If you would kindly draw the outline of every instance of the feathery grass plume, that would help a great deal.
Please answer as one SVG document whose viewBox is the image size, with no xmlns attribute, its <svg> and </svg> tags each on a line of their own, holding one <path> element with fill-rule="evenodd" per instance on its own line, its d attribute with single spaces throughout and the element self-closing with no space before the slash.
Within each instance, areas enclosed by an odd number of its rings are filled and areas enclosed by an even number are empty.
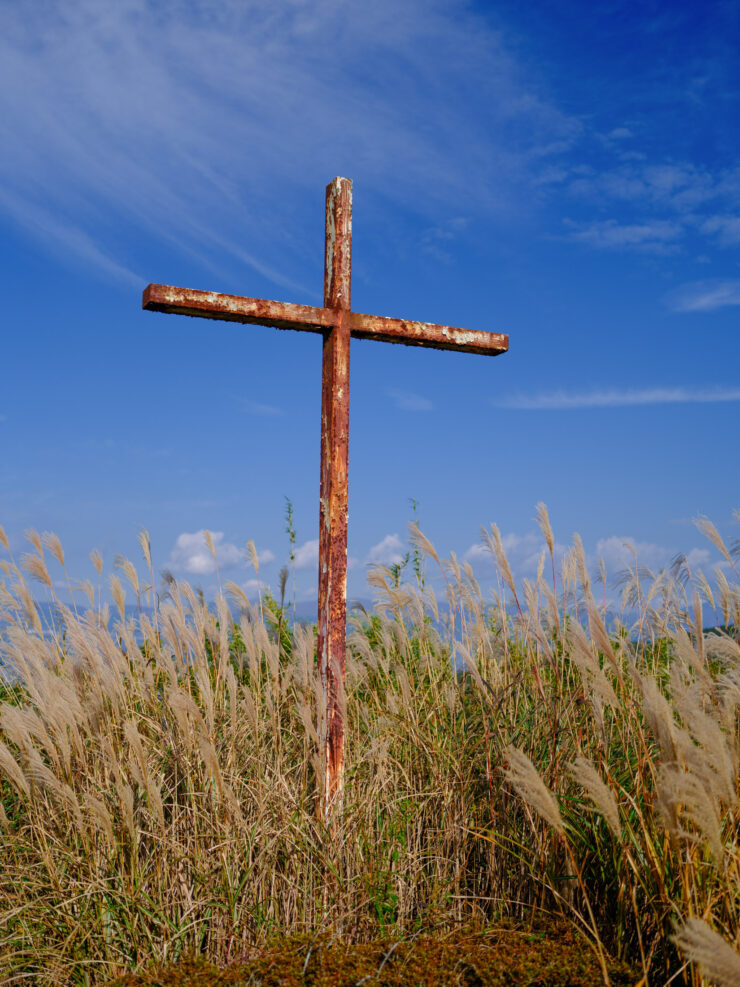
<svg viewBox="0 0 740 987">
<path fill-rule="evenodd" d="M 491 530 L 490 535 L 483 527 L 482 530 L 484 540 L 487 545 L 508 586 L 516 599 L 516 588 L 512 572 L 503 545 L 499 529 L 496 524 L 491 524 Z"/>
<path fill-rule="evenodd" d="M 409 541 L 411 545 L 419 549 L 433 559 L 437 564 L 441 566 L 439 557 L 433 544 L 421 530 L 417 522 L 411 520 L 408 524 L 409 536 Z"/>
<path fill-rule="evenodd" d="M 150 571 L 152 569 L 151 550 L 151 541 L 149 533 L 146 529 L 141 529 L 138 534 L 138 539 L 146 564 Z"/>
<path fill-rule="evenodd" d="M 4 743 L 0 740 L 0 770 L 22 795 L 26 797 L 30 797 L 30 790 L 28 782 L 22 769 L 10 751 Z"/>
<path fill-rule="evenodd" d="M 19 583 L 14 586 L 15 591 L 23 608 L 23 612 L 34 630 L 40 637 L 43 636 L 43 628 L 39 613 L 35 603 L 25 583 Z"/>
<path fill-rule="evenodd" d="M 721 824 L 716 803 L 700 778 L 688 771 L 684 771 L 676 765 L 660 765 L 658 773 L 657 798 L 656 803 L 669 831 L 678 838 L 696 842 L 701 838 L 708 844 L 718 868 L 722 866 L 724 853 L 721 832 Z M 687 820 L 698 830 L 698 834 L 683 828 L 681 824 L 683 819 Z"/>
<path fill-rule="evenodd" d="M 92 821 L 106 836 L 111 846 L 115 848 L 117 844 L 112 821 L 110 814 L 104 802 L 89 792 L 84 795 L 84 804 Z"/>
<path fill-rule="evenodd" d="M 33 578 L 46 585 L 49 589 L 53 591 L 53 585 L 43 558 L 38 555 L 27 553 L 21 557 L 21 566 Z"/>
<path fill-rule="evenodd" d="M 215 747 L 206 737 L 200 735 L 197 739 L 199 750 L 205 766 L 209 774 L 216 784 L 220 795 L 223 797 L 224 790 L 222 774 L 219 765 Z"/>
<path fill-rule="evenodd" d="M 707 517 L 699 517 L 694 519 L 694 523 L 697 528 L 714 546 L 726 560 L 734 568 L 734 561 L 721 536 L 715 525 Z"/>
<path fill-rule="evenodd" d="M 589 624 L 589 632 L 597 647 L 612 667 L 618 679 L 622 678 L 621 670 L 615 657 L 612 642 L 593 598 L 589 591 L 586 597 L 586 606 Z"/>
<path fill-rule="evenodd" d="M 44 532 L 43 537 L 43 541 L 52 554 L 61 566 L 64 567 L 65 563 L 65 557 L 62 545 L 58 536 L 52 532 Z"/>
<path fill-rule="evenodd" d="M 738 611 L 738 602 L 736 596 L 731 587 L 724 572 L 718 566 L 714 568 L 713 573 L 720 599 L 720 606 L 722 611 L 723 625 L 728 626 L 733 622 L 737 622 L 740 615 Z"/>
<path fill-rule="evenodd" d="M 217 564 L 216 551 L 214 543 L 213 538 L 210 531 L 206 529 L 204 532 L 204 539 L 209 550 L 212 556 L 215 564 L 216 562 Z"/>
<path fill-rule="evenodd" d="M 581 584 L 586 597 L 590 597 L 591 591 L 590 587 L 591 583 L 586 559 L 585 550 L 580 535 L 576 532 L 573 536 L 573 551 Z"/>
<path fill-rule="evenodd" d="M 695 674 L 705 688 L 712 694 L 716 691 L 714 681 L 701 657 L 697 652 L 691 639 L 683 627 L 679 626 L 673 631 L 672 647 L 677 660 L 689 670 Z"/>
<path fill-rule="evenodd" d="M 581 625 L 573 622 L 568 631 L 567 641 L 571 646 L 568 653 L 579 671 L 586 696 L 595 696 L 604 704 L 615 708 L 619 708 L 619 701 L 609 680 L 601 667 L 593 652 L 591 643 Z"/>
<path fill-rule="evenodd" d="M 118 610 L 121 621 L 125 621 L 125 590 L 120 580 L 115 575 L 111 574 L 109 579 L 111 594 Z"/>
<path fill-rule="evenodd" d="M 135 800 L 134 793 L 130 785 L 125 781 L 120 773 L 114 783 L 115 789 L 118 796 L 121 815 L 132 846 L 136 847 L 137 837 L 137 829 L 135 819 Z"/>
<path fill-rule="evenodd" d="M 520 915 L 536 905 L 552 916 L 568 901 L 574 923 L 608 931 L 614 949 L 660 983 L 679 972 L 667 915 L 715 915 L 730 939 L 740 918 L 735 842 L 740 811 L 737 764 L 740 747 L 740 651 L 730 631 L 704 636 L 704 654 L 697 646 L 692 579 L 683 588 L 669 572 L 645 585 L 637 621 L 615 614 L 613 626 L 582 591 L 575 549 L 548 587 L 542 572 L 526 587 L 517 616 L 485 605 L 467 564 L 441 560 L 451 609 L 431 623 L 432 587 L 395 586 L 387 571 L 378 580 L 374 611 L 353 611 L 347 652 L 345 813 L 341 842 L 326 844 L 315 809 L 325 795 L 319 743 L 327 723 L 312 627 L 299 625 L 276 665 L 275 630 L 240 598 L 237 626 L 221 600 L 211 609 L 186 582 L 173 586 L 170 599 L 109 628 L 105 606 L 83 616 L 58 604 L 53 625 L 33 627 L 30 590 L 8 561 L 0 592 L 0 661 L 20 683 L 1 701 L 21 714 L 0 720 L 0 792 L 5 814 L 0 928 L 13 949 L 0 949 L 0 982 L 74 983 L 98 969 L 102 979 L 184 949 L 200 950 L 219 964 L 264 941 L 270 928 L 280 934 L 338 925 L 359 942 L 391 927 L 402 937 L 430 915 L 439 930 Z M 641 705 L 652 687 L 663 697 L 669 717 L 663 748 L 654 742 Z M 595 619 L 585 620 L 590 606 L 608 630 L 623 682 L 598 654 L 605 642 Z M 740 591 L 729 576 L 714 597 L 738 616 Z M 520 753 L 508 758 L 528 800 L 497 771 L 512 740 Z M 622 838 L 612 839 L 605 794 L 597 780 L 615 797 Z M 567 818 L 567 839 L 553 837 L 537 815 L 564 831 L 559 807 L 578 794 Z M 484 688 L 456 669 L 455 650 L 477 666 Z M 26 773 L 25 747 L 34 752 L 36 782 Z M 625 907 L 612 906 L 615 886 Z M 541 779 L 532 765 L 548 765 Z"/>
<path fill-rule="evenodd" d="M 82 581 L 77 584 L 76 588 L 84 594 L 87 600 L 89 608 L 92 610 L 95 604 L 95 588 L 89 579 Z"/>
<path fill-rule="evenodd" d="M 719 659 L 725 665 L 736 669 L 740 668 L 740 644 L 725 632 L 708 634 L 705 638 L 705 649 L 707 657 Z"/>
<path fill-rule="evenodd" d="M 228 581 L 225 585 L 226 596 L 230 597 L 234 604 L 239 608 L 240 612 L 250 615 L 252 614 L 252 606 L 244 590 L 237 584 L 232 581 Z"/>
<path fill-rule="evenodd" d="M 248 558 L 251 564 L 254 569 L 257 582 L 258 594 L 258 603 L 260 618 L 261 622 L 264 618 L 262 600 L 262 590 L 259 572 L 259 556 L 254 542 L 251 538 L 246 544 Z"/>
<path fill-rule="evenodd" d="M 139 592 L 139 581 L 138 574 L 135 567 L 132 562 L 121 555 L 116 555 L 114 562 L 114 567 L 118 569 L 122 570 L 132 587 L 138 598 Z"/>
<path fill-rule="evenodd" d="M 715 982 L 720 987 L 736 987 L 740 980 L 740 956 L 735 948 L 700 918 L 695 917 L 687 920 L 678 930 L 672 939 L 688 959 L 698 964 L 704 976 Z"/>
<path fill-rule="evenodd" d="M 536 521 L 542 532 L 545 539 L 548 550 L 551 556 L 554 556 L 554 545 L 555 545 L 553 532 L 550 523 L 549 516 L 546 505 L 542 502 L 538 502 L 536 506 Z"/>
<path fill-rule="evenodd" d="M 0 542 L 7 552 L 10 552 L 10 548 L 9 541 L 6 534 L 5 530 L 1 524 L 0 527 Z"/>
<path fill-rule="evenodd" d="M 699 591 L 707 603 L 714 609 L 716 605 L 713 590 L 708 580 L 701 570 L 700 571 L 695 574 L 694 579 Z"/>
<path fill-rule="evenodd" d="M 621 840 L 621 827 L 617 800 L 612 790 L 602 779 L 594 765 L 586 758 L 579 756 L 569 766 L 569 770 L 574 779 L 586 792 L 606 821 L 612 833 L 617 840 Z"/>
<path fill-rule="evenodd" d="M 738 768 L 738 752 L 732 733 L 728 734 L 721 721 L 722 711 L 717 711 L 706 703 L 703 686 L 697 682 L 685 681 L 680 669 L 673 667 L 671 671 L 671 690 L 675 707 L 687 729 L 676 732 L 677 747 L 684 765 L 702 779 L 709 796 L 730 807 L 736 799 Z"/>
<path fill-rule="evenodd" d="M 44 551 L 41 537 L 37 531 L 29 528 L 24 533 L 26 538 L 36 550 L 36 551 L 42 559 L 44 555 Z"/>
<path fill-rule="evenodd" d="M 674 761 L 676 756 L 676 743 L 675 739 L 676 727 L 671 708 L 666 698 L 661 691 L 657 682 L 651 675 L 647 675 L 642 678 L 641 684 L 643 699 L 643 710 L 646 721 L 660 747 L 663 758 L 670 762 Z"/>
<path fill-rule="evenodd" d="M 99 577 L 101 576 L 103 567 L 103 557 L 98 549 L 94 549 L 89 553 L 89 557 Z"/>
<path fill-rule="evenodd" d="M 508 745 L 504 751 L 507 762 L 505 773 L 507 779 L 524 801 L 529 805 L 560 835 L 565 835 L 564 824 L 556 801 L 552 793 L 547 787 L 527 755 L 513 745 Z"/>
</svg>

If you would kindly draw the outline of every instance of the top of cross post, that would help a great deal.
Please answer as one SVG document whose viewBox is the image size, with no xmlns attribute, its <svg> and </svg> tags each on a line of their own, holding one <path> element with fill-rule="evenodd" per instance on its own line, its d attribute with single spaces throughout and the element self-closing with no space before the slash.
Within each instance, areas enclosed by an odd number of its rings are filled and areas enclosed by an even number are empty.
<svg viewBox="0 0 740 987">
<path fill-rule="evenodd" d="M 326 186 L 325 262 L 324 303 L 326 308 L 337 310 L 350 311 L 351 302 L 352 205 L 352 179 L 337 177 Z"/>
</svg>

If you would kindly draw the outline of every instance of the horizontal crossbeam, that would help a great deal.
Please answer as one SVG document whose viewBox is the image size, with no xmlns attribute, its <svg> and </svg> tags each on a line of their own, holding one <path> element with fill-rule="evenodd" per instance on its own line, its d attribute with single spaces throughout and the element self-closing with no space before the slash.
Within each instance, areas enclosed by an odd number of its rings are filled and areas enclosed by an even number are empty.
<svg viewBox="0 0 740 987">
<path fill-rule="evenodd" d="M 349 322 L 351 337 L 493 356 L 508 351 L 508 335 L 406 320 L 367 315 L 353 312 L 343 313 L 337 310 L 154 284 L 150 284 L 144 291 L 142 306 L 145 310 L 162 312 L 321 333 L 337 324 L 340 317 Z"/>
</svg>

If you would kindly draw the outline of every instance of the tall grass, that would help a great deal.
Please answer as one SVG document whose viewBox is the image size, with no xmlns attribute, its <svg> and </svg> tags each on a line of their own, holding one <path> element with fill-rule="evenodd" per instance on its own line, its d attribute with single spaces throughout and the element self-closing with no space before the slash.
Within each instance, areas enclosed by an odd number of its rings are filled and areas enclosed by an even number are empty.
<svg viewBox="0 0 740 987">
<path fill-rule="evenodd" d="M 566 915 L 586 933 L 602 960 L 608 951 L 640 967 L 648 983 L 700 983 L 699 963 L 718 983 L 737 984 L 740 902 L 738 773 L 740 648 L 731 632 L 704 633 L 702 598 L 722 612 L 725 626 L 738 628 L 740 596 L 734 555 L 720 542 L 726 563 L 713 587 L 687 571 L 654 576 L 636 569 L 623 580 L 622 599 L 631 621 L 607 620 L 604 602 L 597 603 L 579 539 L 558 565 L 546 511 L 540 510 L 545 547 L 536 579 L 516 585 L 495 526 L 485 537 L 499 573 L 499 592 L 486 602 L 467 562 L 441 559 L 416 526 L 411 541 L 444 578 L 440 602 L 418 563 L 408 585 L 397 568 L 372 571 L 377 606 L 352 618 L 346 681 L 346 787 L 342 817 L 322 823 L 318 741 L 322 711 L 313 628 L 297 625 L 291 634 L 266 597 L 256 611 L 232 583 L 211 607 L 185 583 L 171 582 L 166 600 L 155 600 L 148 538 L 142 537 L 147 576 L 121 558 L 109 584 L 118 611 L 112 620 L 94 585 L 85 584 L 86 606 L 71 607 L 57 600 L 49 566 L 65 566 L 59 540 L 30 533 L 31 553 L 1 563 L 2 662 L 14 673 L 0 706 L 0 981 L 91 985 L 151 959 L 171 960 L 194 950 L 225 963 L 274 932 L 330 932 L 351 939 L 434 931 L 549 913 Z M 45 626 L 27 577 L 42 583 L 56 606 L 54 626 Z M 139 607 L 139 618 L 128 617 L 126 592 Z"/>
</svg>

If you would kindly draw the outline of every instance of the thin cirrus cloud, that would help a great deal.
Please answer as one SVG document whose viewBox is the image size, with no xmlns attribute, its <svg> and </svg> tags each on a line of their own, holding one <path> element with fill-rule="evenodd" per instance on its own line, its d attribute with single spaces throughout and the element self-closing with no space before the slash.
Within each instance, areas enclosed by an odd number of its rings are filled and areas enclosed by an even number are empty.
<svg viewBox="0 0 740 987">
<path fill-rule="evenodd" d="M 570 234 L 570 238 L 598 248 L 607 249 L 635 249 L 659 253 L 673 252 L 677 240 L 682 236 L 683 226 L 678 222 L 658 219 L 640 223 L 620 223 L 613 219 L 573 228 Z"/>
<path fill-rule="evenodd" d="M 428 399 L 414 392 L 396 389 L 388 389 L 386 393 L 392 400 L 397 408 L 402 410 L 419 411 L 429 411 L 433 409 L 433 403 Z"/>
<path fill-rule="evenodd" d="M 260 417 L 273 417 L 280 416 L 285 414 L 284 409 L 270 404 L 244 400 L 241 405 L 248 414 Z"/>
<path fill-rule="evenodd" d="M 606 204 L 615 214 L 611 218 L 577 222 L 570 219 L 565 222 L 568 238 L 599 249 L 614 249 L 669 254 L 678 252 L 690 236 L 700 236 L 721 247 L 731 246 L 740 241 L 740 220 L 736 207 L 740 170 L 733 168 L 711 170 L 687 161 L 669 162 L 652 159 L 643 153 L 634 152 L 639 160 L 623 160 L 615 167 L 578 166 L 552 171 L 552 185 L 557 185 L 576 204 L 603 209 Z"/>
<path fill-rule="evenodd" d="M 630 390 L 608 389 L 598 391 L 580 392 L 555 391 L 529 395 L 521 395 L 493 402 L 494 407 L 516 410 L 567 410 L 574 409 L 626 407 L 665 404 L 740 402 L 740 388 L 695 389 L 682 387 L 664 388 L 656 388 Z"/>
<path fill-rule="evenodd" d="M 272 0 L 176 0 L 164 6 L 152 0 L 100 5 L 99 0 L 5 4 L 0 35 L 0 187 L 5 194 L 0 209 L 46 247 L 49 241 L 105 276 L 131 281 L 129 258 L 140 248 L 141 234 L 194 256 L 205 266 L 225 258 L 249 265 L 278 284 L 292 284 L 286 265 L 303 272 L 306 264 L 295 203 L 339 171 L 349 170 L 370 196 L 379 189 L 431 217 L 441 201 L 494 210 L 526 202 L 526 184 L 579 135 L 581 125 L 536 91 L 502 36 L 452 0 L 380 0 L 366 5 L 326 0 L 276 5 Z M 284 148 L 301 148 L 298 159 Z"/>
<path fill-rule="evenodd" d="M 715 311 L 722 308 L 740 305 L 740 279 L 708 279 L 682 285 L 667 297 L 667 304 L 675 312 L 683 313 Z"/>
</svg>

